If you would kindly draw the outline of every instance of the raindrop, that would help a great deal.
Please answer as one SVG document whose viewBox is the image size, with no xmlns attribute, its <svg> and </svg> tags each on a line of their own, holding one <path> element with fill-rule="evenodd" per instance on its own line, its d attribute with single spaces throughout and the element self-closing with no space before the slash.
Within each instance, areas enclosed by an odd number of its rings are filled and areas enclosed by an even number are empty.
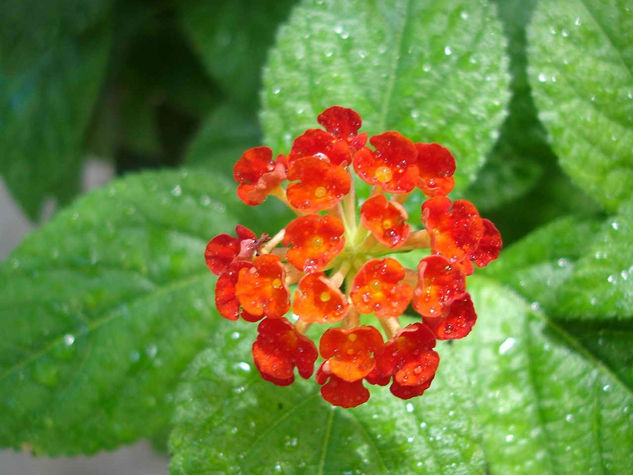
<svg viewBox="0 0 633 475">
<path fill-rule="evenodd" d="M 581 21 L 580 17 L 576 17 L 575 22 L 574 20 L 574 24 L 577 26 L 580 26 L 582 24 Z"/>
<path fill-rule="evenodd" d="M 569 36 L 569 32 L 567 30 L 563 29 L 561 30 L 561 34 L 563 37 L 567 37 Z"/>
<path fill-rule="evenodd" d="M 469 17 L 469 15 L 467 11 L 461 11 L 460 16 L 463 20 L 467 20 Z"/>
<path fill-rule="evenodd" d="M 569 264 L 569 260 L 565 258 L 559 258 L 557 262 L 558 267 L 565 267 Z"/>
<path fill-rule="evenodd" d="M 444 49 L 444 54 L 448 56 L 452 54 L 452 50 L 450 46 L 446 45 Z"/>
<path fill-rule="evenodd" d="M 616 276 L 613 274 L 608 276 L 607 281 L 612 284 L 615 284 L 616 282 Z"/>
<path fill-rule="evenodd" d="M 427 426 L 428 425 L 424 422 L 421 422 L 420 424 L 420 428 L 425 429 Z"/>
<path fill-rule="evenodd" d="M 63 338 L 64 344 L 67 346 L 71 346 L 75 342 L 75 338 L 74 335 L 70 334 L 66 334 Z"/>
<path fill-rule="evenodd" d="M 607 384 L 603 386 L 602 389 L 605 392 L 607 392 L 611 390 L 611 385 Z"/>
<path fill-rule="evenodd" d="M 509 443 L 514 441 L 514 437 L 515 438 L 513 434 L 509 434 L 505 436 L 505 441 Z"/>
<path fill-rule="evenodd" d="M 239 362 L 237 365 L 238 368 L 242 371 L 246 372 L 250 372 L 251 370 L 251 366 L 246 362 Z"/>
<path fill-rule="evenodd" d="M 240 333 L 236 331 L 235 331 L 231 333 L 231 339 L 236 340 L 240 338 Z"/>
<path fill-rule="evenodd" d="M 414 411 L 414 407 L 411 403 L 407 403 L 405 407 L 407 412 L 410 413 L 412 413 Z"/>
<path fill-rule="evenodd" d="M 565 417 L 566 422 L 571 423 L 574 421 L 574 418 L 573 414 L 567 414 Z"/>
<path fill-rule="evenodd" d="M 538 81 L 544 83 L 542 82 L 546 82 L 547 78 L 547 77 L 544 73 L 540 73 L 538 76 Z"/>
<path fill-rule="evenodd" d="M 615 230 L 617 231 L 619 228 L 619 223 L 617 221 L 613 221 L 612 223 L 611 221 L 611 227 Z"/>
<path fill-rule="evenodd" d="M 408 443 L 412 443 L 414 441 L 414 437 L 412 436 L 410 437 L 408 437 L 407 440 Z"/>
<path fill-rule="evenodd" d="M 151 359 L 155 357 L 157 353 L 157 346 L 154 344 L 149 344 L 148 346 L 147 344 L 145 351 L 146 351 L 146 355 Z"/>
<path fill-rule="evenodd" d="M 417 109 L 413 109 L 412 111 L 411 109 L 410 115 L 413 119 L 417 119 L 418 118 L 420 114 L 418 110 Z"/>
<path fill-rule="evenodd" d="M 514 345 L 516 341 L 514 338 L 510 337 L 503 341 L 504 342 L 500 345 L 498 350 L 499 354 L 504 354 L 508 352 Z"/>
<path fill-rule="evenodd" d="M 275 88 L 274 87 L 272 91 L 274 95 L 276 95 L 280 94 L 281 90 L 280 86 Z"/>
<path fill-rule="evenodd" d="M 424 72 L 429 72 L 431 69 L 431 65 L 427 63 L 425 63 L 422 68 Z"/>
<path fill-rule="evenodd" d="M 175 197 L 181 196 L 182 192 L 180 185 L 177 185 L 172 188 L 171 193 L 172 196 L 177 196 Z"/>
</svg>

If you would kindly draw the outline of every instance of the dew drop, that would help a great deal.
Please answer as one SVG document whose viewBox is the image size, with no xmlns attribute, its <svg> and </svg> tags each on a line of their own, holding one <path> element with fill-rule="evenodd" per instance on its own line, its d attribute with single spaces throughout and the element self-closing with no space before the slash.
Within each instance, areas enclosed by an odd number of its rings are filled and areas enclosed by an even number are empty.
<svg viewBox="0 0 633 475">
<path fill-rule="evenodd" d="M 467 20 L 469 17 L 469 15 L 467 11 L 461 11 L 460 16 L 463 20 Z"/>
<path fill-rule="evenodd" d="M 64 343 L 66 346 L 70 346 L 74 344 L 75 340 L 75 339 L 74 335 L 70 334 L 66 334 L 63 338 Z"/>
<path fill-rule="evenodd" d="M 181 196 L 182 192 L 181 186 L 179 185 L 177 185 L 173 187 L 170 193 L 171 193 L 171 195 L 176 197 Z"/>
<path fill-rule="evenodd" d="M 422 68 L 424 72 L 428 72 L 431 71 L 432 68 L 430 64 L 426 63 L 425 63 Z"/>
<path fill-rule="evenodd" d="M 505 436 L 505 441 L 509 443 L 514 441 L 514 437 L 515 438 L 513 434 L 509 434 Z"/>
<path fill-rule="evenodd" d="M 405 407 L 406 408 L 406 412 L 411 413 L 414 411 L 414 407 L 411 403 L 407 403 Z"/>
<path fill-rule="evenodd" d="M 514 338 L 510 337 L 503 341 L 498 350 L 499 354 L 504 354 L 508 352 L 514 345 L 516 341 Z"/>
<path fill-rule="evenodd" d="M 231 339 L 236 340 L 240 338 L 240 333 L 236 331 L 235 331 L 231 333 Z"/>
<path fill-rule="evenodd" d="M 607 392 L 611 390 L 611 385 L 609 384 L 607 384 L 603 386 L 602 389 L 605 392 Z"/>
<path fill-rule="evenodd" d="M 567 414 L 565 417 L 566 422 L 571 423 L 574 421 L 574 417 L 573 414 L 569 413 L 571 414 Z"/>
<path fill-rule="evenodd" d="M 451 47 L 447 45 L 444 49 L 444 54 L 448 56 L 450 56 L 452 54 L 452 50 Z"/>
<path fill-rule="evenodd" d="M 547 78 L 546 74 L 542 73 L 541 72 L 538 76 L 538 81 L 543 83 L 546 82 Z"/>
</svg>

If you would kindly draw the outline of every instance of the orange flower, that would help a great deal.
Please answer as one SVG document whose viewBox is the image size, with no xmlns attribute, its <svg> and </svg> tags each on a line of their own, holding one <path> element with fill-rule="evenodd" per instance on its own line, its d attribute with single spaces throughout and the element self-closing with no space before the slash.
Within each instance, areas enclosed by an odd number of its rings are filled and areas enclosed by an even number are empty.
<svg viewBox="0 0 633 475">
<path fill-rule="evenodd" d="M 351 330 L 347 330 L 339 328 L 329 328 L 322 336 L 320 342 L 320 353 L 327 361 L 329 372 L 346 381 L 351 382 L 364 378 L 374 370 L 376 363 L 375 354 L 383 345 L 382 335 L 373 326 L 361 326 Z"/>
<path fill-rule="evenodd" d="M 298 289 L 294 295 L 293 311 L 302 318 L 305 322 L 324 323 L 332 323 L 337 322 L 344 318 L 349 310 L 350 306 L 346 299 L 345 295 L 337 288 L 333 287 L 324 273 L 319 272 L 305 275 L 299 282 Z"/>
<path fill-rule="evenodd" d="M 433 143 L 429 144 L 417 143 L 415 144 L 418 155 L 418 160 L 419 178 L 417 186 L 429 197 L 445 195 L 451 192 L 454 186 L 454 180 L 453 176 L 456 167 L 453 155 L 445 148 L 440 145 Z"/>
<path fill-rule="evenodd" d="M 392 193 L 403 193 L 412 191 L 418 182 L 419 174 L 417 163 L 417 152 L 415 144 L 397 132 L 390 131 L 370 138 L 370 143 L 376 148 L 373 152 L 365 147 L 356 153 L 353 160 L 354 167 L 360 178 L 369 184 L 381 186 L 384 191 Z"/>
<path fill-rule="evenodd" d="M 245 311 L 254 316 L 281 317 L 289 310 L 289 294 L 285 282 L 285 273 L 279 257 L 274 255 L 263 255 L 255 258 L 251 266 L 240 269 L 235 289 L 235 293 L 240 305 Z"/>
<path fill-rule="evenodd" d="M 401 315 L 408 305 L 412 297 L 413 289 L 408 283 L 402 281 L 406 274 L 405 270 L 399 262 L 391 258 L 373 259 L 364 264 L 358 272 L 353 282 L 352 289 L 350 296 L 355 308 L 361 313 L 366 314 L 374 313 L 377 318 L 393 317 Z"/>
<path fill-rule="evenodd" d="M 360 211 L 362 223 L 380 243 L 392 248 L 396 248 L 404 243 L 408 237 L 410 232 L 410 226 L 407 222 L 408 216 L 406 211 L 402 205 L 395 201 L 389 201 L 382 195 L 375 195 L 363 203 Z"/>
<path fill-rule="evenodd" d="M 454 300 L 462 296 L 465 291 L 465 276 L 458 268 L 451 266 L 450 262 L 445 258 L 441 256 L 426 256 L 418 265 L 418 284 L 415 289 L 412 301 L 413 308 L 423 316 L 432 317 L 442 316 L 448 306 Z"/>
<path fill-rule="evenodd" d="M 288 261 L 300 271 L 311 272 L 322 269 L 335 257 L 341 252 L 345 244 L 343 223 L 337 218 L 329 215 L 323 216 L 313 214 L 299 217 L 294 220 L 286 227 L 283 242 L 284 247 L 292 244 L 286 255 Z"/>
<path fill-rule="evenodd" d="M 299 183 L 289 183 L 286 192 L 288 200 L 292 206 L 306 213 L 312 213 L 331 208 L 337 204 L 350 190 L 351 180 L 349 173 L 342 167 L 331 164 L 327 158 L 316 156 L 311 156 L 298 159 L 292 163 L 288 173 L 288 180 L 297 180 Z"/>
<path fill-rule="evenodd" d="M 424 323 L 432 329 L 435 334 L 437 339 L 444 340 L 460 339 L 468 335 L 476 322 L 477 317 L 470 295 L 467 293 L 460 298 L 453 301 L 447 311 L 446 316 L 438 318 L 423 318 Z"/>
<path fill-rule="evenodd" d="M 314 343 L 306 337 L 297 332 L 294 326 L 284 318 L 267 318 L 258 325 L 258 336 L 252 347 L 252 351 L 255 364 L 264 379 L 278 385 L 284 386 L 291 384 L 294 380 L 294 368 L 296 367 L 303 378 L 309 378 L 312 374 L 315 362 L 318 356 Z"/>
</svg>

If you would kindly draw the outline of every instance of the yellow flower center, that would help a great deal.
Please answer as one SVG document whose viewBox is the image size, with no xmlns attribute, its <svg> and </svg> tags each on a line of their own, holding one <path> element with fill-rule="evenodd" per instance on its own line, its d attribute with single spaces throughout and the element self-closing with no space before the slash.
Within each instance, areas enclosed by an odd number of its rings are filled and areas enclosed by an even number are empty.
<svg viewBox="0 0 633 475">
<path fill-rule="evenodd" d="M 385 183 L 390 181 L 391 180 L 393 176 L 392 172 L 389 168 L 385 166 L 381 166 L 376 169 L 374 173 L 374 178 L 381 183 Z"/>
</svg>

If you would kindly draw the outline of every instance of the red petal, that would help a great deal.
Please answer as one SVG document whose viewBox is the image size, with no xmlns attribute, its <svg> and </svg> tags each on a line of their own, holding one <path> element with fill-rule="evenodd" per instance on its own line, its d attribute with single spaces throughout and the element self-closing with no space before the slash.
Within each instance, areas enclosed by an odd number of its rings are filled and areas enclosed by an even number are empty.
<svg viewBox="0 0 633 475">
<path fill-rule="evenodd" d="M 299 217 L 293 220 L 286 228 L 283 242 L 284 246 L 293 245 L 287 251 L 287 260 L 300 271 L 311 272 L 322 269 L 335 257 L 341 252 L 345 244 L 343 223 L 334 216 L 322 216 L 314 214 Z"/>
<path fill-rule="evenodd" d="M 362 379 L 352 382 L 345 381 L 330 373 L 329 380 L 325 385 L 321 387 L 321 392 L 323 399 L 335 406 L 346 408 L 352 408 L 364 403 L 369 399 L 370 395 L 368 390 L 363 386 Z"/>
<path fill-rule="evenodd" d="M 390 391 L 396 396 L 404 400 L 412 398 L 417 396 L 421 396 L 430 386 L 432 382 L 433 378 L 424 383 L 420 385 L 414 386 L 408 386 L 402 385 L 395 381 L 390 388 Z"/>
<path fill-rule="evenodd" d="M 242 156 L 234 166 L 233 175 L 235 180 L 239 183 L 249 183 L 253 184 L 257 182 L 261 176 L 268 172 L 272 172 L 275 166 L 275 163 L 272 158 L 273 156 L 272 150 L 267 147 L 262 146 L 247 149 Z"/>
<path fill-rule="evenodd" d="M 240 307 L 239 302 L 236 296 L 236 286 L 240 270 L 246 268 L 252 267 L 252 263 L 245 261 L 238 261 L 233 263 L 227 271 L 221 274 L 216 283 L 215 292 L 215 301 L 217 310 L 223 317 L 233 321 L 238 319 L 240 312 Z M 244 319 L 250 321 L 251 316 L 242 314 Z M 255 321 L 262 318 L 261 314 Z"/>
<path fill-rule="evenodd" d="M 361 313 L 365 314 L 374 313 L 376 317 L 383 318 L 401 315 L 409 304 L 414 290 L 407 282 L 401 282 L 406 274 L 405 270 L 399 262 L 391 258 L 374 259 L 364 264 L 359 271 L 354 279 L 350 296 L 355 308 Z"/>
<path fill-rule="evenodd" d="M 476 322 L 477 316 L 470 296 L 467 292 L 464 297 L 456 300 L 449 307 L 447 316 L 443 318 L 424 318 L 424 323 L 428 325 L 435 333 L 437 339 L 444 340 L 459 339 L 468 335 Z"/>
<path fill-rule="evenodd" d="M 298 159 L 292 164 L 287 176 L 291 180 L 299 180 L 299 182 L 289 184 L 286 191 L 288 200 L 292 206 L 306 213 L 312 213 L 331 208 L 337 204 L 350 190 L 351 184 L 351 178 L 348 172 L 342 167 L 331 164 L 327 159 L 314 156 Z"/>
<path fill-rule="evenodd" d="M 249 229 L 241 225 L 237 225 L 236 230 L 237 238 L 231 236 L 227 234 L 220 234 L 211 239 L 207 245 L 205 251 L 205 260 L 211 272 L 217 275 L 227 271 L 232 263 L 238 257 L 243 260 L 249 260 L 255 250 L 254 246 L 250 255 L 240 255 L 243 248 L 254 244 L 257 238 L 255 234 Z"/>
<path fill-rule="evenodd" d="M 465 291 L 465 275 L 457 268 L 451 265 L 447 259 L 441 256 L 427 256 L 418 264 L 418 284 L 414 292 L 412 303 L 414 309 L 423 316 L 432 317 L 437 317 L 442 316 L 445 310 L 453 300 L 462 296 Z"/>
<path fill-rule="evenodd" d="M 318 122 L 330 133 L 339 138 L 350 140 L 356 136 L 362 124 L 361 116 L 358 113 L 351 109 L 338 106 L 333 106 L 322 112 L 318 117 Z"/>
<path fill-rule="evenodd" d="M 299 158 L 311 156 L 321 156 L 327 158 L 332 164 L 346 166 L 351 163 L 352 156 L 352 152 L 347 142 L 336 137 L 320 129 L 309 129 L 303 134 L 296 138 L 294 142 L 288 158 L 290 165 Z"/>
<path fill-rule="evenodd" d="M 470 257 L 475 263 L 480 268 L 484 267 L 492 261 L 498 258 L 502 245 L 502 240 L 499 232 L 492 222 L 486 219 L 483 219 L 484 233 L 476 250 L 472 253 Z"/>
<path fill-rule="evenodd" d="M 445 148 L 438 144 L 433 143 L 429 144 L 417 143 L 415 144 L 418 154 L 418 166 L 420 174 L 418 186 L 428 197 L 443 195 L 447 195 L 454 188 L 454 180 L 453 176 L 456 167 L 453 155 Z"/>
<path fill-rule="evenodd" d="M 294 295 L 293 312 L 298 315 L 305 321 L 319 323 L 333 323 L 342 320 L 349 311 L 350 306 L 342 292 L 330 284 L 325 274 L 319 272 L 305 275 L 299 282 L 298 289 Z"/>
<path fill-rule="evenodd" d="M 363 203 L 360 211 L 362 223 L 380 243 L 393 248 L 397 247 L 405 242 L 409 235 L 410 231 L 410 227 L 407 223 L 408 216 L 406 211 L 400 203 L 393 201 L 389 201 L 382 195 L 375 195 Z"/>
</svg>

